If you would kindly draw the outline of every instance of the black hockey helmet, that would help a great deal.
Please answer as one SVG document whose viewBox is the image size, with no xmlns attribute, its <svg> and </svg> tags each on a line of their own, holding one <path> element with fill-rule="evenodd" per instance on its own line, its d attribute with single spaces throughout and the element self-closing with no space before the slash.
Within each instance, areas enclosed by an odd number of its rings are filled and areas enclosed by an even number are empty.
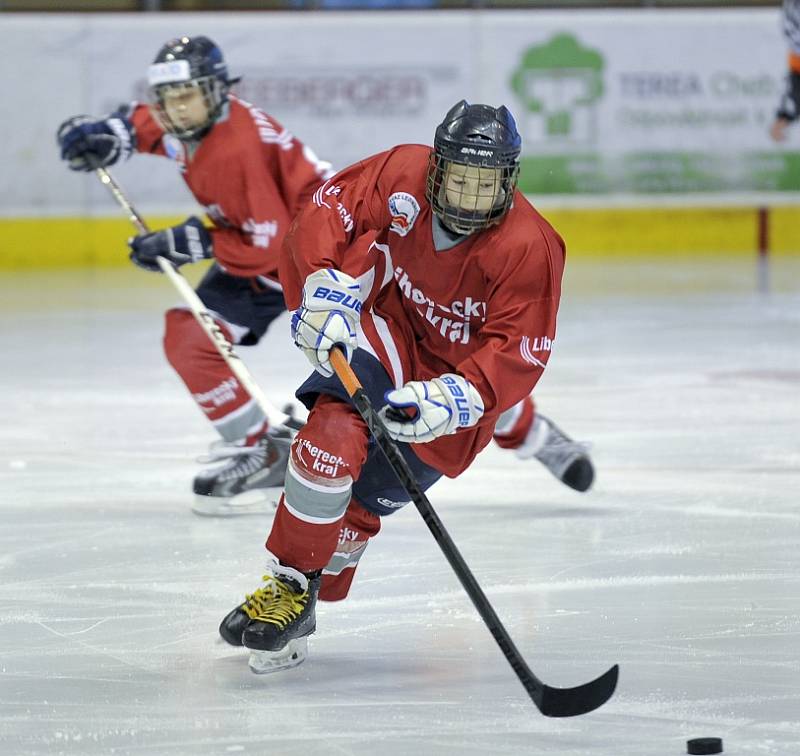
<svg viewBox="0 0 800 756">
<path fill-rule="evenodd" d="M 518 177 L 521 140 L 513 117 L 505 105 L 498 108 L 481 104 L 472 105 L 463 99 L 451 109 L 436 130 L 428 171 L 426 195 L 434 212 L 444 225 L 457 233 L 468 234 L 499 223 L 511 207 Z"/>
<path fill-rule="evenodd" d="M 162 46 L 148 70 L 148 81 L 151 104 L 157 117 L 166 130 L 183 140 L 199 139 L 209 131 L 226 105 L 229 88 L 240 79 L 230 77 L 220 48 L 206 36 L 173 38 Z M 197 89 L 202 93 L 207 111 L 207 117 L 199 123 L 181 124 L 166 111 L 165 100 L 170 96 L 177 97 L 193 89 Z"/>
</svg>

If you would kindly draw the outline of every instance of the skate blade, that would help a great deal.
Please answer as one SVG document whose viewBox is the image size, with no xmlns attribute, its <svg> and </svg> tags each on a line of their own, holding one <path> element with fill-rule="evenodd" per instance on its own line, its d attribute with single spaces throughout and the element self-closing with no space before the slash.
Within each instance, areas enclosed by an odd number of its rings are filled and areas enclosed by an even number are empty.
<svg viewBox="0 0 800 756">
<path fill-rule="evenodd" d="M 291 640 L 282 650 L 274 652 L 250 649 L 249 666 L 252 672 L 259 674 L 267 674 L 298 666 L 306 660 L 307 654 L 307 636 Z"/>
<path fill-rule="evenodd" d="M 229 498 L 199 495 L 196 494 L 191 509 L 196 514 L 209 517 L 233 517 L 247 515 L 255 515 L 274 514 L 276 509 L 282 488 L 277 487 L 269 489 L 254 489 Z"/>
</svg>

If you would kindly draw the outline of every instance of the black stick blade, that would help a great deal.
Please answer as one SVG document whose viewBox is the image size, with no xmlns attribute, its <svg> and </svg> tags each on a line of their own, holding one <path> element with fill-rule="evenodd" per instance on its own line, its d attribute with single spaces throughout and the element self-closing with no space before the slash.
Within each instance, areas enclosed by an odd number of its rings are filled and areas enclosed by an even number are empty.
<svg viewBox="0 0 800 756">
<path fill-rule="evenodd" d="M 595 680 L 580 686 L 571 688 L 555 688 L 545 685 L 541 689 L 540 700 L 534 701 L 543 715 L 553 717 L 567 717 L 581 715 L 592 711 L 604 704 L 613 694 L 617 685 L 619 666 L 615 665 Z"/>
</svg>

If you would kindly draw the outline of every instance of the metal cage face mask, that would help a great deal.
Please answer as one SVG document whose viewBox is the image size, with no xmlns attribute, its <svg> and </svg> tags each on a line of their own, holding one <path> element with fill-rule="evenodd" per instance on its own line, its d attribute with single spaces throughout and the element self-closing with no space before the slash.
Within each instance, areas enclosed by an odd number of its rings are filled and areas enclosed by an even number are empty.
<svg viewBox="0 0 800 756">
<path fill-rule="evenodd" d="M 426 194 L 434 213 L 447 228 L 456 233 L 466 235 L 488 228 L 501 222 L 512 206 L 519 170 L 518 163 L 503 166 L 475 163 L 459 162 L 447 159 L 433 150 L 429 159 Z"/>
<path fill-rule="evenodd" d="M 149 88 L 151 107 L 157 119 L 165 130 L 182 140 L 188 140 L 201 138 L 212 127 L 218 116 L 226 99 L 225 87 L 217 77 L 206 76 L 180 82 L 170 82 L 156 85 Z M 181 123 L 180 110 L 186 107 L 178 102 L 167 104 L 168 100 L 179 100 L 182 95 L 187 95 L 194 92 L 200 92 L 207 115 L 199 122 Z"/>
</svg>

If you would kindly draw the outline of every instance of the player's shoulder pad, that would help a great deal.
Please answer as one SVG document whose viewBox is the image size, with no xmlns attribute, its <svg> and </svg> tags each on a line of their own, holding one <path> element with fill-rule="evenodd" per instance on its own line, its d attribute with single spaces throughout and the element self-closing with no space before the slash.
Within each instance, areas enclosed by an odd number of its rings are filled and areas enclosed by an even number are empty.
<svg viewBox="0 0 800 756">
<path fill-rule="evenodd" d="M 388 189 L 395 186 L 401 187 L 406 191 L 420 191 L 424 195 L 425 178 L 427 174 L 428 158 L 431 149 L 422 145 L 401 144 L 365 159 L 360 162 L 362 169 L 368 169 L 374 171 L 375 177 L 380 176 L 383 188 Z"/>
<path fill-rule="evenodd" d="M 387 159 L 391 161 L 394 167 L 403 167 L 413 170 L 422 168 L 427 173 L 428 161 L 432 148 L 419 144 L 402 144 L 394 147 L 387 151 Z"/>
<path fill-rule="evenodd" d="M 490 252 L 480 256 L 480 263 L 489 279 L 497 280 L 507 278 L 514 279 L 517 284 L 526 281 L 534 282 L 550 271 L 562 271 L 564 262 L 564 245 L 561 238 L 548 222 L 521 193 L 517 192 L 513 206 L 502 223 L 485 231 L 486 241 Z"/>
<path fill-rule="evenodd" d="M 275 119 L 260 108 L 248 102 L 229 95 L 229 125 L 237 137 L 256 143 L 275 145 L 279 147 L 291 146 L 293 135 L 280 125 Z"/>
</svg>

